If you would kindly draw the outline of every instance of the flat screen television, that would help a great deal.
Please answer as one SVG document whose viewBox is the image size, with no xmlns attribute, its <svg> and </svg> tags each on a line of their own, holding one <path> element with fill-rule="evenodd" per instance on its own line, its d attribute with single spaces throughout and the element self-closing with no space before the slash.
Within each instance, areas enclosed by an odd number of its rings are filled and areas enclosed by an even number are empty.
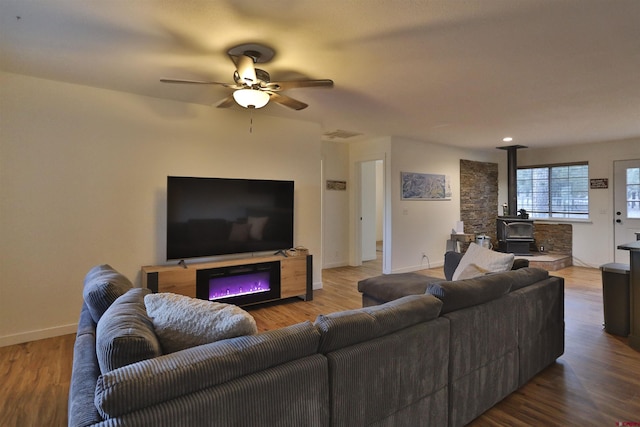
<svg viewBox="0 0 640 427">
<path fill-rule="evenodd" d="M 189 258 L 234 254 L 285 250 L 293 247 L 294 211 L 294 182 L 274 180 L 187 177 L 169 176 L 167 180 L 167 260 L 178 260 Z"/>
</svg>

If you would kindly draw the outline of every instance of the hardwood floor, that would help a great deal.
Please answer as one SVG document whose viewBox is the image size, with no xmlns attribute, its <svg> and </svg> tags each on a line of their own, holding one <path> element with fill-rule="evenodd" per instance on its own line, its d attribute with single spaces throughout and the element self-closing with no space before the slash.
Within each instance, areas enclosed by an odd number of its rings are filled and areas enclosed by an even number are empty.
<svg viewBox="0 0 640 427">
<path fill-rule="evenodd" d="M 565 295 L 566 347 L 564 355 L 554 364 L 474 421 L 470 426 L 565 426 L 569 425 L 596 426 L 640 425 L 640 353 L 628 347 L 626 339 L 605 333 L 602 327 L 602 292 L 600 270 L 579 267 L 569 267 L 552 273 L 565 278 Z M 0 348 L 0 426 L 64 426 L 67 422 L 67 401 L 74 334 L 17 345 Z M 314 292 L 314 300 L 309 302 L 299 301 L 251 309 L 261 332 L 307 320 L 314 321 L 317 315 L 361 307 L 361 298 L 356 288 L 357 280 L 381 274 L 380 261 L 371 261 L 360 267 L 341 267 L 323 271 L 323 289 Z M 427 275 L 442 277 L 442 268 L 420 271 Z"/>
</svg>

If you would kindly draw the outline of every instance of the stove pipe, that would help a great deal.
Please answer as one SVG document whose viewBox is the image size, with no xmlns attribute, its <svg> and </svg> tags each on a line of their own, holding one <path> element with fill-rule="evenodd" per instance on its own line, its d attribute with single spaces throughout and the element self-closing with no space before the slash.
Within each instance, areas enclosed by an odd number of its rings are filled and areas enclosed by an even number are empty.
<svg viewBox="0 0 640 427">
<path fill-rule="evenodd" d="M 518 145 L 511 145 L 513 146 L 497 147 L 499 149 L 507 150 L 508 162 L 507 166 L 508 170 L 508 216 L 517 216 L 517 150 L 521 148 L 527 148 L 526 146 Z"/>
</svg>

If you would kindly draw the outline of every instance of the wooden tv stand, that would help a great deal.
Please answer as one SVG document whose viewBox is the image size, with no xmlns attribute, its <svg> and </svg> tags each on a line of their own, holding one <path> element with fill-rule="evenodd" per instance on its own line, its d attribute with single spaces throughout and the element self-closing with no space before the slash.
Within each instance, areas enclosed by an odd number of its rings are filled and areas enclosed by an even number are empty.
<svg viewBox="0 0 640 427">
<path fill-rule="evenodd" d="M 196 279 L 197 271 L 235 266 L 247 266 L 260 263 L 271 262 L 279 262 L 280 268 L 280 297 L 259 302 L 264 302 L 296 297 L 309 301 L 313 299 L 312 278 L 312 255 L 301 256 L 268 256 L 220 261 L 197 263 L 182 265 L 166 265 L 142 266 L 142 286 L 148 288 L 153 292 L 170 292 L 196 298 Z"/>
</svg>

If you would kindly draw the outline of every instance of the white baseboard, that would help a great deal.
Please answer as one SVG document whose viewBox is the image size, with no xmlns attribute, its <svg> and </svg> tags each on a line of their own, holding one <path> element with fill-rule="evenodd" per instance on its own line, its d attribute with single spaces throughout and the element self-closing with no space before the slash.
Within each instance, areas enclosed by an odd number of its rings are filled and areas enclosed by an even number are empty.
<svg viewBox="0 0 640 427">
<path fill-rule="evenodd" d="M 3 347 L 38 340 L 75 333 L 77 330 L 77 323 L 67 325 L 27 332 L 0 337 L 0 347 Z"/>
<path fill-rule="evenodd" d="M 337 262 L 327 263 L 323 265 L 323 269 L 327 269 L 341 267 L 348 266 L 348 262 L 346 261 L 335 261 Z"/>
<path fill-rule="evenodd" d="M 418 265 L 406 267 L 398 269 L 392 271 L 392 274 L 413 272 L 429 268 L 434 268 L 443 267 L 444 265 L 444 261 L 440 262 L 436 262 L 430 263 L 430 266 L 425 263 L 421 264 L 423 265 Z"/>
</svg>

